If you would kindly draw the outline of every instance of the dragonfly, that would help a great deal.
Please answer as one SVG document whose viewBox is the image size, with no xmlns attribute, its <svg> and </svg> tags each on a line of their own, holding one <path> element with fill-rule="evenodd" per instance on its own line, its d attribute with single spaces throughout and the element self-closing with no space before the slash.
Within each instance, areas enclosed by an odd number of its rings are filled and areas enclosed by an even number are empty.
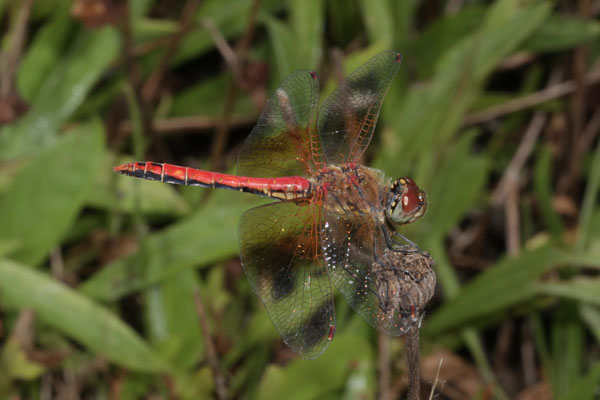
<svg viewBox="0 0 600 400">
<path fill-rule="evenodd" d="M 270 198 L 277 201 L 245 211 L 239 222 L 240 258 L 249 283 L 262 302 L 272 322 L 290 348 L 305 358 L 312 359 L 322 354 L 334 337 L 336 324 L 332 285 L 341 292 L 354 310 L 374 327 L 392 336 L 400 336 L 420 326 L 425 306 L 433 295 L 436 280 L 431 257 L 398 232 L 399 228 L 422 217 L 427 209 L 426 193 L 410 178 L 402 177 L 392 181 L 381 171 L 358 164 L 372 138 L 384 97 L 400 67 L 402 56 L 394 51 L 385 51 L 375 56 L 346 77 L 319 107 L 319 81 L 316 72 L 301 69 L 288 76 L 270 98 L 242 147 L 237 162 L 237 176 L 156 162 L 132 162 L 116 166 L 113 171 L 129 176 L 175 184 L 236 190 Z"/>
</svg>

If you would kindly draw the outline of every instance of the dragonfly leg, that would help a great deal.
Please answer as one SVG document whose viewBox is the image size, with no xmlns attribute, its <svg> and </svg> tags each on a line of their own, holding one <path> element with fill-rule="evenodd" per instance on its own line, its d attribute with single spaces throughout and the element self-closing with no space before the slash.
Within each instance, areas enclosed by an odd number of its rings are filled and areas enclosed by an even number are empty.
<svg viewBox="0 0 600 400">
<path fill-rule="evenodd" d="M 422 252 L 422 251 L 417 244 L 413 242 L 406 237 L 400 233 L 396 231 L 395 230 L 392 234 L 394 242 L 395 243 L 404 249 L 401 251 L 414 252 Z M 398 242 L 401 240 L 405 242 L 409 244 L 407 245 L 400 245 Z"/>
<path fill-rule="evenodd" d="M 381 228 L 388 248 L 393 251 L 405 253 L 409 253 L 416 252 L 422 253 L 422 251 L 417 244 L 413 242 L 407 238 L 403 235 L 396 231 L 390 232 L 384 224 L 380 224 Z M 402 244 L 398 242 L 401 240 L 408 244 Z"/>
<path fill-rule="evenodd" d="M 359 279 L 361 278 L 357 273 L 353 272 L 348 268 L 348 264 L 344 263 L 342 266 L 343 271 L 347 273 L 351 278 L 355 279 Z M 365 279 L 368 279 L 368 277 L 365 277 Z"/>
</svg>

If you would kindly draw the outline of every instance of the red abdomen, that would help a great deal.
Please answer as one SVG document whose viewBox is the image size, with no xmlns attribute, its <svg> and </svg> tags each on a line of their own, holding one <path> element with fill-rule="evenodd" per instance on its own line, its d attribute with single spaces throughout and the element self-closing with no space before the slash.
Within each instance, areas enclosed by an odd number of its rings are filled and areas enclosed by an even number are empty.
<svg viewBox="0 0 600 400">
<path fill-rule="evenodd" d="M 168 183 L 202 187 L 221 188 L 252 193 L 259 195 L 282 200 L 305 198 L 310 195 L 312 186 L 309 180 L 299 176 L 272 178 L 259 178 L 238 176 L 207 171 L 161 163 L 149 162 L 134 162 L 116 166 L 113 171 L 126 175 L 149 180 L 155 180 Z"/>
</svg>

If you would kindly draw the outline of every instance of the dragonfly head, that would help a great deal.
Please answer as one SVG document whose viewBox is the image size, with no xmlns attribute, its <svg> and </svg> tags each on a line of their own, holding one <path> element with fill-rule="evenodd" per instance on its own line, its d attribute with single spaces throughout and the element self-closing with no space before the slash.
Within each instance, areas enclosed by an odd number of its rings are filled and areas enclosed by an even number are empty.
<svg viewBox="0 0 600 400">
<path fill-rule="evenodd" d="M 420 189 L 413 180 L 407 177 L 402 177 L 395 181 L 390 188 L 389 198 L 387 208 L 387 216 L 393 224 L 400 225 L 410 223 L 418 219 L 424 215 L 427 207 L 426 198 L 426 193 Z"/>
</svg>

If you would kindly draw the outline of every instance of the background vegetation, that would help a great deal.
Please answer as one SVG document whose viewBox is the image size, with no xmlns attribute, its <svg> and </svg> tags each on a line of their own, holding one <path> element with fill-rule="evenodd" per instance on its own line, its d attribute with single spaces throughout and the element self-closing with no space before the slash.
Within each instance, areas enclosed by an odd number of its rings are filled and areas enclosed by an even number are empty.
<svg viewBox="0 0 600 400">
<path fill-rule="evenodd" d="M 314 362 L 300 359 L 284 345 L 246 281 L 237 256 L 237 222 L 242 212 L 258 202 L 248 194 L 169 186 L 115 175 L 111 167 L 121 162 L 146 159 L 234 172 L 235 155 L 270 93 L 287 74 L 300 67 L 320 71 L 324 94 L 332 90 L 339 78 L 383 49 L 394 48 L 404 53 L 404 64 L 386 100 L 366 162 L 393 177 L 411 175 L 429 194 L 429 214 L 403 232 L 435 257 L 439 285 L 421 330 L 423 390 L 442 398 L 592 399 L 600 397 L 600 209 L 597 198 L 600 175 L 599 129 L 600 125 L 600 2 L 596 0 L 562 1 L 375 0 L 225 1 L 99 0 L 0 0 L 1 52 L 0 127 L 0 397 L 13 399 L 134 398 L 393 398 L 404 394 L 407 373 L 403 340 L 379 336 L 337 296 L 338 334 L 325 354 Z"/>
</svg>

